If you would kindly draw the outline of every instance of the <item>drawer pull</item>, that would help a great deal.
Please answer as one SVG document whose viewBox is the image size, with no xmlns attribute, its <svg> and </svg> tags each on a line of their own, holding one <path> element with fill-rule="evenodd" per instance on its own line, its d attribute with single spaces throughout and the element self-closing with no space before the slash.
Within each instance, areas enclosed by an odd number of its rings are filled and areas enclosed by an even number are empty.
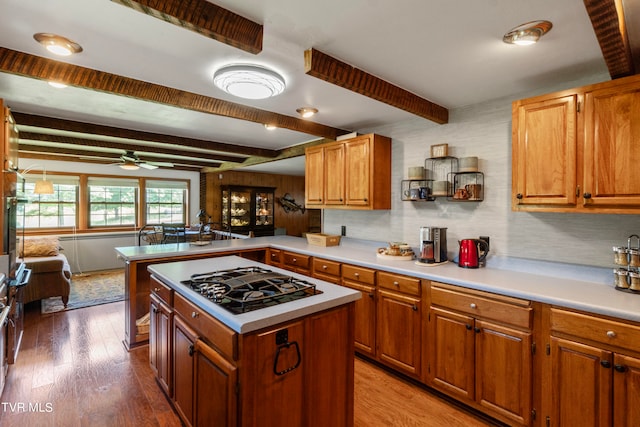
<svg viewBox="0 0 640 427">
<path fill-rule="evenodd" d="M 322 268 L 322 269 L 326 270 L 328 268 L 327 265 L 323 265 Z"/>
<path fill-rule="evenodd" d="M 611 338 L 615 338 L 617 335 L 615 331 L 607 331 L 606 333 L 607 337 Z"/>
<path fill-rule="evenodd" d="M 468 324 L 465 324 L 466 329 L 468 330 L 472 330 L 473 326 L 472 328 L 472 325 Z"/>
<path fill-rule="evenodd" d="M 394 286 L 399 286 L 399 282 L 395 281 L 393 283 Z"/>
<path fill-rule="evenodd" d="M 152 290 L 156 293 L 159 293 L 160 292 L 160 288 L 156 288 L 158 287 L 154 288 L 154 290 Z"/>
<path fill-rule="evenodd" d="M 354 273 L 354 275 L 357 279 L 359 277 L 359 273 L 355 272 L 357 273 Z"/>
<path fill-rule="evenodd" d="M 194 312 L 191 313 L 191 317 L 195 319 L 195 318 L 199 317 L 199 313 L 194 311 Z"/>
<path fill-rule="evenodd" d="M 474 303 L 471 303 L 470 306 L 471 309 L 476 309 L 477 307 L 478 306 Z"/>
<path fill-rule="evenodd" d="M 297 262 L 297 258 L 293 258 L 292 260 L 295 264 Z"/>
<path fill-rule="evenodd" d="M 607 360 L 601 360 L 600 365 L 601 363 L 601 366 L 605 368 L 609 368 L 611 367 L 611 363 Z"/>
<path fill-rule="evenodd" d="M 623 373 L 627 370 L 626 366 L 617 364 L 615 366 L 614 364 L 614 368 L 617 372 L 621 373 Z"/>
</svg>

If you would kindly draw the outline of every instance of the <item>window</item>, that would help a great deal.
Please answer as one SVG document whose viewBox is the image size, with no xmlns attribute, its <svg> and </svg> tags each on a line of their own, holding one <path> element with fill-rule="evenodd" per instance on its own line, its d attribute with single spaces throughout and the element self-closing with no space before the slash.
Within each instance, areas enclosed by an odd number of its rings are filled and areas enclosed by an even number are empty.
<svg viewBox="0 0 640 427">
<path fill-rule="evenodd" d="M 109 178 L 89 178 L 88 184 L 89 190 L 89 228 L 100 227 L 125 226 L 135 226 L 136 222 L 136 211 L 138 187 L 138 180 Z"/>
<path fill-rule="evenodd" d="M 146 205 L 145 224 L 151 224 L 174 223 L 186 223 L 186 214 L 187 186 L 186 182 L 174 181 L 152 181 L 150 180 L 146 182 Z"/>
<path fill-rule="evenodd" d="M 74 175 L 51 171 L 46 178 L 54 183 L 54 194 L 34 195 L 35 182 L 41 178 L 37 173 L 24 176 L 24 181 L 19 180 L 17 187 L 17 196 L 19 200 L 17 214 L 17 227 L 31 234 L 51 232 L 56 229 L 68 231 L 74 229 L 80 232 L 113 230 L 117 231 L 137 229 L 143 224 L 184 223 L 188 221 L 188 207 L 189 181 L 185 179 L 167 180 L 138 177 L 79 174 Z"/>
<path fill-rule="evenodd" d="M 18 204 L 17 221 L 17 227 L 27 229 L 75 227 L 77 225 L 78 197 L 78 181 L 77 177 L 64 177 L 60 179 L 51 180 L 54 182 L 54 193 L 38 195 L 34 194 L 35 182 L 36 178 L 27 178 L 23 186 L 19 186 L 21 191 L 18 195 L 19 199 L 25 201 Z"/>
</svg>

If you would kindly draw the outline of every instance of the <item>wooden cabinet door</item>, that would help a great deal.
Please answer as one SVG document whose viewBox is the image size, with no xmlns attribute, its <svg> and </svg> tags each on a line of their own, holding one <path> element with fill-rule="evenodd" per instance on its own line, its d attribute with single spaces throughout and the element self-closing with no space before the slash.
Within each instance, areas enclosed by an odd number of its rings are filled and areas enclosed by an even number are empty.
<svg viewBox="0 0 640 427">
<path fill-rule="evenodd" d="M 533 335 L 529 332 L 524 332 L 485 321 L 476 320 L 474 330 L 476 334 L 475 350 L 476 372 L 475 381 L 476 401 L 482 406 L 522 425 L 529 425 L 532 402 L 532 354 L 531 347 Z"/>
<path fill-rule="evenodd" d="M 429 358 L 428 378 L 430 383 L 433 387 L 438 388 L 457 398 L 471 400 L 475 398 L 474 390 L 475 378 L 475 348 L 474 317 L 460 314 L 437 308 L 431 306 L 429 319 L 431 347 L 430 348 L 431 354 Z"/>
<path fill-rule="evenodd" d="M 345 145 L 341 143 L 338 144 L 325 146 L 324 151 L 324 159 L 325 163 L 324 176 L 325 189 L 324 200 L 325 205 L 345 205 Z"/>
<path fill-rule="evenodd" d="M 612 425 L 611 399 L 612 393 L 612 353 L 602 349 L 555 337 L 551 337 L 552 372 L 551 385 L 552 398 L 551 425 L 561 427 L 579 426 L 583 427 L 592 426 L 606 427 Z"/>
<path fill-rule="evenodd" d="M 369 135 L 350 140 L 345 144 L 346 192 L 345 190 L 346 204 L 350 206 L 361 206 L 365 207 L 370 205 L 371 195 L 371 190 L 370 186 L 372 169 L 371 166 L 371 140 L 372 136 Z"/>
<path fill-rule="evenodd" d="M 614 354 L 614 370 L 613 374 L 614 382 L 613 407 L 613 425 L 617 427 L 625 427 L 640 426 L 640 359 L 622 355 Z"/>
<path fill-rule="evenodd" d="M 305 150 L 305 204 L 308 206 L 316 206 L 324 204 L 324 150 L 322 147 L 312 147 Z"/>
<path fill-rule="evenodd" d="M 193 357 L 195 366 L 194 371 L 195 384 L 194 391 L 195 395 L 194 426 L 209 426 L 232 427 L 237 426 L 237 396 L 236 392 L 237 378 L 237 368 L 226 360 L 218 353 L 201 340 L 199 338 L 195 343 L 195 348 Z"/>
<path fill-rule="evenodd" d="M 361 292 L 361 298 L 355 302 L 355 349 L 359 352 L 375 357 L 376 316 L 375 287 L 361 284 L 348 280 L 344 280 L 342 285 Z"/>
<path fill-rule="evenodd" d="M 172 310 L 158 298 L 152 294 L 150 298 L 150 324 L 149 347 L 149 353 L 150 363 L 158 381 L 169 397 L 172 397 L 171 356 L 170 357 L 172 329 L 171 331 L 172 315 Z"/>
<path fill-rule="evenodd" d="M 512 126 L 512 205 L 515 210 L 520 206 L 533 205 L 549 205 L 571 207 L 576 204 L 577 175 L 576 104 L 577 94 L 528 103 L 518 101 L 514 104 Z"/>
<path fill-rule="evenodd" d="M 197 335 L 179 316 L 175 316 L 173 324 L 173 338 L 174 350 L 173 354 L 174 392 L 174 406 L 182 421 L 188 426 L 194 425 L 194 368 L 194 361 L 193 357 Z"/>
<path fill-rule="evenodd" d="M 384 362 L 413 377 L 419 377 L 421 365 L 421 324 L 420 299 L 410 296 L 378 289 L 377 312 L 377 334 L 376 338 L 377 348 L 377 354 L 380 361 Z"/>
<path fill-rule="evenodd" d="M 596 90 L 585 94 L 585 137 L 584 160 L 584 202 L 586 206 L 616 205 L 640 205 L 640 124 L 640 82 L 634 82 L 621 87 L 617 86 L 609 89 Z"/>
</svg>

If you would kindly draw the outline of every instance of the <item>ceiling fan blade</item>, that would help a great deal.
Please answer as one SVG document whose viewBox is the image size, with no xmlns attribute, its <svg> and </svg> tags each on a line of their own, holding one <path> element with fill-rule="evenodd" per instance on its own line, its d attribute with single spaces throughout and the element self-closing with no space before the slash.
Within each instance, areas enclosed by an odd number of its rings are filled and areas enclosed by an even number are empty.
<svg viewBox="0 0 640 427">
<path fill-rule="evenodd" d="M 144 162 L 141 162 L 137 163 L 137 165 L 143 168 L 150 170 L 157 169 L 158 167 L 158 166 L 148 163 Z"/>
<path fill-rule="evenodd" d="M 170 162 L 159 162 L 153 161 L 151 162 L 147 162 L 145 163 L 150 164 L 159 167 L 174 167 L 174 164 Z"/>
</svg>

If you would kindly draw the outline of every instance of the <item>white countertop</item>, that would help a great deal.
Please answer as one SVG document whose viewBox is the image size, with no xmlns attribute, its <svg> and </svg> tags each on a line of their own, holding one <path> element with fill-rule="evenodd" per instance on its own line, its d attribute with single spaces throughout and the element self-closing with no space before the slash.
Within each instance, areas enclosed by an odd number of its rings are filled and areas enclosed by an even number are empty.
<svg viewBox="0 0 640 427">
<path fill-rule="evenodd" d="M 355 301 L 360 298 L 360 292 L 270 266 L 236 256 L 225 256 L 221 257 L 151 265 L 147 268 L 153 275 L 181 295 L 238 333 L 246 333 L 292 320 Z M 261 266 L 277 272 L 303 279 L 316 285 L 316 289 L 323 293 L 241 314 L 233 314 L 222 307 L 208 300 L 187 286 L 183 285 L 180 281 L 189 279 L 190 275 L 205 273 L 232 268 L 250 266 Z"/>
<path fill-rule="evenodd" d="M 451 262 L 434 267 L 420 266 L 413 261 L 386 260 L 377 257 L 375 249 L 386 245 L 385 243 L 353 239 L 343 237 L 339 246 L 325 247 L 308 245 L 306 239 L 288 236 L 274 236 L 239 240 L 216 241 L 210 246 L 192 246 L 186 243 L 178 244 L 116 248 L 117 254 L 125 260 L 148 260 L 170 256 L 270 247 L 346 263 L 458 285 L 474 289 L 582 310 L 589 312 L 640 322 L 640 294 L 632 294 L 618 291 L 614 288 L 612 269 L 517 259 L 502 259 L 489 255 L 487 268 L 464 269 Z"/>
</svg>

